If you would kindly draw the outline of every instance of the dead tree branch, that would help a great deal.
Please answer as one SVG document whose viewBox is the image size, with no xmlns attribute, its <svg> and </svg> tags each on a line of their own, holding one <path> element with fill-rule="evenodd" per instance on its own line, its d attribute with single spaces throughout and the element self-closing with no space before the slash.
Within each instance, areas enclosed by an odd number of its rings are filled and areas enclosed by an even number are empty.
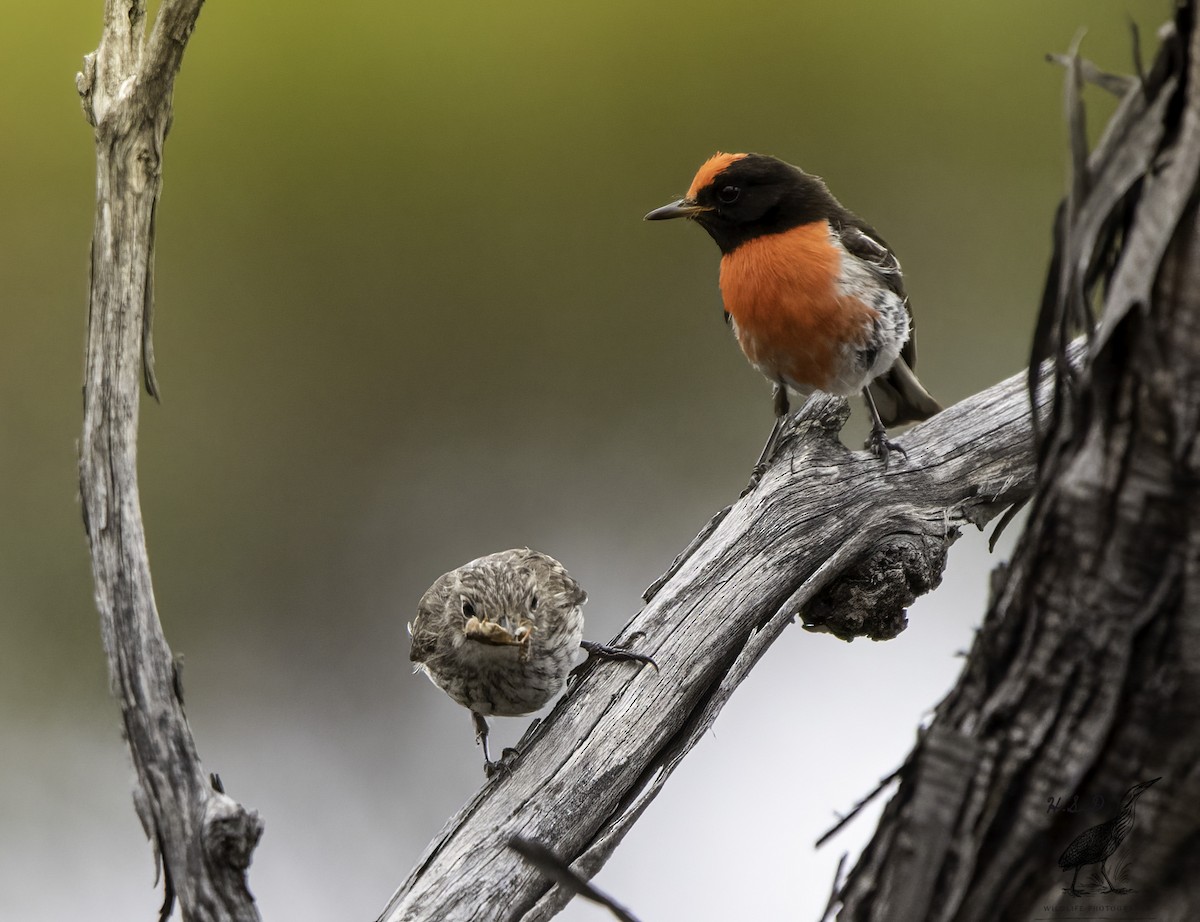
<svg viewBox="0 0 1200 922">
<path fill-rule="evenodd" d="M 92 246 L 88 334 L 84 387 L 84 419 L 80 450 L 80 491 L 111 685 L 121 707 L 124 732 L 136 771 L 135 806 L 166 880 L 162 919 L 170 914 L 174 895 L 178 895 L 184 920 L 257 920 L 259 916 L 245 882 L 245 872 L 262 827 L 257 815 L 242 808 L 204 774 L 186 718 L 176 667 L 161 628 L 154 599 L 139 500 L 136 464 L 140 382 L 156 395 L 150 332 L 156 207 L 161 188 L 163 143 L 171 122 L 173 84 L 203 0 L 163 0 L 147 42 L 145 0 L 106 1 L 103 34 L 98 50 L 86 56 L 77 83 L 85 116 L 94 129 L 97 159 L 97 196 Z"/>
<path fill-rule="evenodd" d="M 654 656 L 661 672 L 608 670 L 586 673 L 545 720 L 527 733 L 513 774 L 488 783 L 447 825 L 380 916 L 384 920 L 493 918 L 529 922 L 551 918 L 571 897 L 505 847 L 514 835 L 545 844 L 585 879 L 594 875 L 772 641 L 798 616 L 810 628 L 843 636 L 893 637 L 905 624 L 904 607 L 939 583 L 947 549 L 964 524 L 982 525 L 1013 503 L 1028 498 L 1033 486 L 1033 433 L 1024 375 L 1014 376 L 914 428 L 903 438 L 908 460 L 885 471 L 871 455 L 847 450 L 837 438 L 849 410 L 844 400 L 820 397 L 810 400 L 795 420 L 780 456 L 753 492 L 722 513 L 677 563 L 675 571 L 614 642 Z"/>
<path fill-rule="evenodd" d="M 1089 910 L 1173 922 L 1197 918 L 1200 880 L 1188 870 L 1200 866 L 1200 575 L 1200 75 L 1200 43 L 1195 0 L 1179 4 L 1154 66 L 1126 95 L 1094 152 L 1083 150 L 1081 81 L 1089 72 L 1073 53 L 1066 59 L 1074 173 L 1056 228 L 1056 247 L 1033 352 L 1068 371 L 1065 344 L 1081 327 L 1090 331 L 1088 354 L 1079 374 L 1058 374 L 1041 444 L 1038 493 L 1011 567 L 994 575 L 992 604 L 961 676 L 900 772 L 900 784 L 867 848 L 840 892 L 840 920 L 1014 920 L 1065 916 L 1081 903 L 1070 871 L 1109 858 L 1117 848 L 1134 886 L 1086 888 Z M 1117 814 L 1123 790 L 1162 777 L 1138 804 L 1136 829 L 1104 826 L 1108 852 L 1082 842 L 1081 830 Z M 1058 806 L 1103 797 L 1109 810 L 1088 820 Z M 1103 314 L 1094 332 L 1090 320 L 1102 288 Z"/>
</svg>

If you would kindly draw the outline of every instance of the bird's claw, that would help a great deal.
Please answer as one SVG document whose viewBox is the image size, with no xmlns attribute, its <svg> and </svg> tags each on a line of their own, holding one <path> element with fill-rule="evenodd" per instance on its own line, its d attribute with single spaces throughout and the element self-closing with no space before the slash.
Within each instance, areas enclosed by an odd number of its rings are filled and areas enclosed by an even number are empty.
<svg viewBox="0 0 1200 922">
<path fill-rule="evenodd" d="M 755 490 L 769 466 L 770 459 L 767 459 L 755 465 L 751 473 L 749 481 L 746 486 L 739 495 L 739 499 L 748 495 Z"/>
<path fill-rule="evenodd" d="M 485 759 L 484 766 L 485 774 L 489 780 L 499 776 L 505 776 L 511 773 L 520 755 L 518 749 L 507 747 L 502 751 L 500 759 L 494 761 Z"/>
<path fill-rule="evenodd" d="M 889 456 L 892 451 L 896 452 L 907 460 L 907 452 L 899 443 L 889 440 L 885 428 L 873 428 L 864 444 L 864 448 L 868 450 L 883 462 L 884 470 L 889 470 Z"/>
<path fill-rule="evenodd" d="M 581 641 L 581 648 L 587 652 L 588 656 L 613 661 L 633 661 L 652 666 L 658 673 L 659 667 L 653 658 L 649 656 L 635 653 L 621 648 L 609 646 L 589 641 Z"/>
<path fill-rule="evenodd" d="M 648 656 L 637 654 L 618 648 L 611 647 L 586 641 L 582 641 L 580 646 L 588 653 L 588 657 L 572 669 L 567 678 L 567 688 L 569 692 L 573 691 L 583 675 L 590 670 L 593 665 L 593 659 L 605 659 L 611 661 L 632 661 L 652 666 L 657 673 L 659 668 L 655 660 Z"/>
</svg>

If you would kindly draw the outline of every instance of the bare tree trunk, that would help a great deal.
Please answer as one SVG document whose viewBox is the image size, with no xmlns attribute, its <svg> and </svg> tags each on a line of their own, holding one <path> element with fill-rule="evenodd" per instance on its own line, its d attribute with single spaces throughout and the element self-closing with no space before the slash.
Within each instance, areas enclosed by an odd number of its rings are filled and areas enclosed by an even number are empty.
<svg viewBox="0 0 1200 922">
<path fill-rule="evenodd" d="M 113 692 L 121 705 L 124 731 L 137 775 L 134 804 L 166 877 L 162 919 L 169 915 L 177 892 L 184 920 L 257 920 L 259 916 L 245 883 L 245 870 L 262 829 L 260 820 L 223 793 L 218 780 L 205 778 L 184 712 L 179 678 L 155 607 L 138 494 L 136 459 L 140 382 L 155 394 L 150 330 L 156 204 L 160 193 L 163 143 L 171 121 L 172 85 L 203 0 L 164 0 L 147 40 L 144 0 L 107 0 L 102 41 L 96 53 L 87 55 L 77 81 L 85 115 L 96 131 L 97 195 L 93 241 L 80 474 L 84 521 L 90 545 L 97 602 Z"/>
<path fill-rule="evenodd" d="M 1039 488 L 1030 521 L 1008 570 L 996 573 L 992 605 L 956 689 L 944 700 L 901 773 L 901 783 L 871 842 L 841 890 L 841 920 L 973 920 L 1062 918 L 1079 903 L 1162 922 L 1200 918 L 1200 433 L 1200 39 L 1193 1 L 1180 6 L 1151 74 L 1132 87 L 1090 159 L 1084 153 L 1078 78 L 1096 71 L 1073 57 L 1068 60 L 1068 104 L 1075 154 L 1074 187 L 1059 216 L 1057 248 L 1034 357 L 1059 351 L 1073 326 L 1087 318 L 1097 285 L 1105 281 L 1104 313 L 1079 376 L 1059 375 L 1053 412 L 1041 445 Z M 1098 864 L 1080 867 L 1079 894 L 1070 893 L 1076 863 L 1086 850 L 1085 830 L 1117 816 L 1124 791 L 1162 776 L 1138 801 L 1133 832 L 1103 826 L 1096 834 L 1118 850 L 1104 871 L 1117 889 L 1093 880 Z"/>
</svg>

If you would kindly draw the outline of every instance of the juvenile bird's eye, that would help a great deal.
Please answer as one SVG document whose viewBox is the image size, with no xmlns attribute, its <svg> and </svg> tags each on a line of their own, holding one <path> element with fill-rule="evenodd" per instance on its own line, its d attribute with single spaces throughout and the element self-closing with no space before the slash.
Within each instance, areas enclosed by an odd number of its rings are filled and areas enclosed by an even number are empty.
<svg viewBox="0 0 1200 922">
<path fill-rule="evenodd" d="M 465 599 L 463 601 L 462 608 L 463 614 L 469 618 L 476 616 L 476 611 L 472 602 Z"/>
<path fill-rule="evenodd" d="M 740 197 L 740 188 L 732 185 L 727 185 L 718 192 L 718 197 L 721 202 L 725 204 L 732 204 Z"/>
<path fill-rule="evenodd" d="M 533 611 L 537 609 L 538 605 L 538 598 L 535 594 L 531 598 L 529 605 L 530 610 Z"/>
</svg>

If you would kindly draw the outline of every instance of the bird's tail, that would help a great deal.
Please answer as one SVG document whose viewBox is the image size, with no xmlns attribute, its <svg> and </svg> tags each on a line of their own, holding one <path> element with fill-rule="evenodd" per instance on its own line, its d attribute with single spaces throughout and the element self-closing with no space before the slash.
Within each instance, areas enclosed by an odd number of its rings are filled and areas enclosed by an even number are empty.
<svg viewBox="0 0 1200 922">
<path fill-rule="evenodd" d="M 888 372 L 871 381 L 869 387 L 884 426 L 889 428 L 904 423 L 924 420 L 943 410 L 942 406 L 927 392 L 903 357 L 899 357 Z"/>
</svg>

